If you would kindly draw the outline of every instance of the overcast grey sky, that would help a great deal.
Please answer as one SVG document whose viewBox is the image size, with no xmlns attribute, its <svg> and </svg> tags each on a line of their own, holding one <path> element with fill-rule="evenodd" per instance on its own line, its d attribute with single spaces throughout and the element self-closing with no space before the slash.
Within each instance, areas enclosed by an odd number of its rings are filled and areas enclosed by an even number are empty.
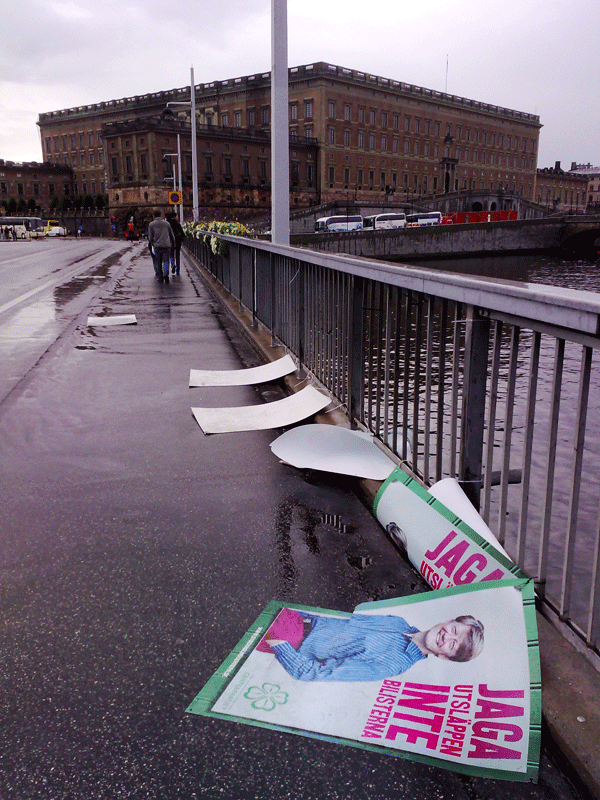
<svg viewBox="0 0 600 800">
<path fill-rule="evenodd" d="M 430 88 L 538 115 L 542 124 L 538 166 L 553 166 L 558 159 L 566 169 L 574 161 L 600 165 L 600 8 L 597 0 L 477 0 L 410 2 L 399 0 L 288 0 L 289 66 L 323 61 Z M 36 120 L 41 112 L 184 86 L 189 82 L 189 68 L 193 64 L 197 84 L 270 70 L 270 0 L 25 0 L 10 2 L 3 0 L 0 23 L 0 157 L 17 161 L 41 160 L 41 148 Z"/>
</svg>

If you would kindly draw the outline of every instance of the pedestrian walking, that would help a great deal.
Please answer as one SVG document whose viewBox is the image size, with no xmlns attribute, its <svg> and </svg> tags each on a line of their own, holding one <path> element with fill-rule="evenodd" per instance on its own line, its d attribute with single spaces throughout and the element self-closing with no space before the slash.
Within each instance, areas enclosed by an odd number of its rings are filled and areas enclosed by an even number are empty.
<svg viewBox="0 0 600 800">
<path fill-rule="evenodd" d="M 162 212 L 157 208 L 154 213 L 154 220 L 149 224 L 148 231 L 148 244 L 153 260 L 156 277 L 159 282 L 169 283 L 169 266 L 171 250 L 175 247 L 175 238 L 171 227 L 167 220 L 162 219 Z"/>
<path fill-rule="evenodd" d="M 183 229 L 173 212 L 170 212 L 165 216 L 172 229 L 175 241 L 175 245 L 172 252 L 171 261 L 171 267 L 173 274 L 180 274 L 180 254 L 182 243 L 185 237 Z"/>
</svg>

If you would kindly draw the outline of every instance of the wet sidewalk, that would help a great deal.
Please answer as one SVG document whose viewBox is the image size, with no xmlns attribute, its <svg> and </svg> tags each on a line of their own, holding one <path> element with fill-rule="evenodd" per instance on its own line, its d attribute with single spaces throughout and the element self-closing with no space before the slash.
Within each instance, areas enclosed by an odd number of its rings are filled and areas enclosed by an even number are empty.
<svg viewBox="0 0 600 800">
<path fill-rule="evenodd" d="M 0 631 L 1 800 L 160 800 L 284 800 L 390 800 L 428 798 L 582 798 L 553 748 L 543 750 L 538 786 L 470 778 L 421 764 L 295 736 L 184 714 L 187 706 L 269 600 L 275 599 L 349 611 L 361 602 L 426 590 L 398 555 L 348 479 L 301 472 L 279 463 L 268 447 L 281 430 L 203 436 L 190 411 L 191 406 L 237 406 L 279 399 L 280 386 L 188 388 L 189 369 L 234 369 L 263 362 L 232 324 L 186 259 L 183 274 L 166 285 L 156 283 L 147 251 L 138 245 L 139 255 L 105 286 L 75 327 L 65 333 L 3 406 L 0 420 L 2 515 L 2 623 Z M 137 326 L 87 327 L 87 314 L 137 314 Z"/>
</svg>

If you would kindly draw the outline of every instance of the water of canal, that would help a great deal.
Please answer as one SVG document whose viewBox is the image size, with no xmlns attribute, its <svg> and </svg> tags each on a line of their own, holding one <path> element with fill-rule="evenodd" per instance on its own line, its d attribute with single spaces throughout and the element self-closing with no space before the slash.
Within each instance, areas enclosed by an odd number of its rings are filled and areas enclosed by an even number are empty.
<svg viewBox="0 0 600 800">
<path fill-rule="evenodd" d="M 453 259 L 419 261 L 419 266 L 457 273 L 524 282 L 539 283 L 581 290 L 600 292 L 600 259 L 596 262 L 581 260 L 566 259 L 560 255 L 548 254 L 492 255 L 484 258 L 476 257 Z"/>
<path fill-rule="evenodd" d="M 430 269 L 527 283 L 538 283 L 600 293 L 600 261 L 566 259 L 558 254 L 523 254 L 518 255 L 420 261 L 418 265 Z M 592 362 L 592 373 L 585 439 L 582 490 L 577 527 L 576 558 L 573 585 L 573 614 L 579 624 L 585 627 L 590 602 L 591 556 L 597 531 L 600 458 L 600 373 L 598 367 L 598 351 L 594 350 Z M 572 476 L 572 433 L 576 425 L 575 414 L 578 398 L 581 363 L 580 349 L 571 354 L 567 345 L 561 406 L 562 434 L 559 434 L 559 456 L 562 448 L 563 458 L 557 457 L 553 496 L 552 530 L 549 556 L 548 593 L 556 599 L 560 593 L 564 553 L 563 544 L 567 529 Z M 548 422 L 542 413 L 536 421 L 538 446 L 532 454 L 533 473 L 538 475 L 537 486 L 534 479 L 530 488 L 531 503 L 526 568 L 530 574 L 537 575 L 537 530 L 541 525 L 543 494 L 542 476 L 545 469 L 545 454 L 548 437 Z M 527 346 L 519 356 L 519 372 L 524 378 L 518 382 L 515 403 L 513 450 L 516 467 L 521 456 L 520 434 L 525 424 L 524 414 L 527 384 L 528 350 Z M 544 401 L 551 389 L 554 345 L 543 341 L 537 401 Z M 511 537 L 515 541 L 518 524 L 517 501 L 509 511 L 506 530 L 506 543 L 510 550 Z M 498 506 L 492 502 L 489 524 L 494 529 L 499 525 Z M 503 428 L 496 431 L 496 438 L 501 439 Z M 520 492 L 519 487 L 512 487 L 511 493 Z M 528 334 L 523 332 L 526 343 Z"/>
</svg>

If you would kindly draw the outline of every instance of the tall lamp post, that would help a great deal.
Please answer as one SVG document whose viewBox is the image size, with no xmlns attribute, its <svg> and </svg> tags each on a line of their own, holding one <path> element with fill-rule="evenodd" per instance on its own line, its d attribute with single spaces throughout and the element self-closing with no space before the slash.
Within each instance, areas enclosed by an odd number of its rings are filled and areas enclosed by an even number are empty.
<svg viewBox="0 0 600 800">
<path fill-rule="evenodd" d="M 271 217 L 272 227 L 271 242 L 283 245 L 290 245 L 290 231 L 289 214 L 290 210 L 289 157 L 289 108 L 288 99 L 289 89 L 288 85 L 287 44 L 287 0 L 271 0 L 272 21 L 271 32 L 271 54 L 272 58 L 271 81 Z"/>
<path fill-rule="evenodd" d="M 182 106 L 191 108 L 191 140 L 192 162 L 192 217 L 194 222 L 198 221 L 199 214 L 198 201 L 198 175 L 197 152 L 197 144 L 196 131 L 197 127 L 195 97 L 194 69 L 191 65 L 190 72 L 190 102 L 168 102 L 163 114 L 167 115 L 167 111 L 171 116 L 170 106 Z M 180 215 L 181 222 L 183 222 L 183 204 L 181 204 Z M 180 192 L 181 188 L 181 161 L 180 163 Z M 178 150 L 180 150 L 179 133 L 178 135 Z"/>
<path fill-rule="evenodd" d="M 177 134 L 177 153 L 168 153 L 163 157 L 163 161 L 166 161 L 167 156 L 177 157 L 177 166 L 179 177 L 179 186 L 176 185 L 176 175 L 175 166 L 173 163 L 173 189 L 177 190 L 178 187 L 182 201 L 183 200 L 182 187 L 182 176 L 181 153 L 181 147 L 180 134 Z M 180 223 L 183 224 L 183 202 L 179 202 L 179 209 Z"/>
</svg>

